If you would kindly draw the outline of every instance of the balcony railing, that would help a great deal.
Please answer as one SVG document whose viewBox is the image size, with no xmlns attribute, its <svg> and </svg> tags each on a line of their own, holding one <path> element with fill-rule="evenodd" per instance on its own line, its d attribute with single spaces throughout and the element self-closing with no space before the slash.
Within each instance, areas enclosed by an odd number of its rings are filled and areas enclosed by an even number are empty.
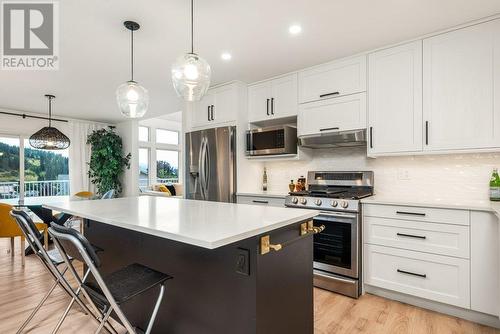
<svg viewBox="0 0 500 334">
<path fill-rule="evenodd" d="M 33 197 L 56 196 L 62 196 L 69 195 L 69 180 L 49 180 L 47 181 L 26 181 L 24 184 L 24 197 Z M 19 182 L 0 182 L 0 198 L 6 199 L 13 198 L 18 198 L 20 193 L 20 186 Z"/>
</svg>

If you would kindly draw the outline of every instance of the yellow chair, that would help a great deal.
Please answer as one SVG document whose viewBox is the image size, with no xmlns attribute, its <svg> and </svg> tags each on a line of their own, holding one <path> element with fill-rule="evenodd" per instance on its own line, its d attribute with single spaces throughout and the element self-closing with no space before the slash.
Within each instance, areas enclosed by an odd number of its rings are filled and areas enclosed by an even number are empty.
<svg viewBox="0 0 500 334">
<path fill-rule="evenodd" d="M 13 208 L 13 206 L 4 203 L 0 203 L 0 238 L 10 238 L 11 242 L 10 251 L 12 257 L 14 257 L 14 237 L 21 237 L 21 244 L 22 266 L 25 267 L 25 238 L 23 233 L 17 224 L 14 218 L 10 217 L 10 212 Z M 38 230 L 43 231 L 44 235 L 44 244 L 46 249 L 48 249 L 48 226 L 44 223 L 35 223 Z"/>
<path fill-rule="evenodd" d="M 93 193 L 89 191 L 80 191 L 73 195 L 76 197 L 85 198 L 89 199 L 93 197 L 94 197 L 94 193 Z"/>
</svg>

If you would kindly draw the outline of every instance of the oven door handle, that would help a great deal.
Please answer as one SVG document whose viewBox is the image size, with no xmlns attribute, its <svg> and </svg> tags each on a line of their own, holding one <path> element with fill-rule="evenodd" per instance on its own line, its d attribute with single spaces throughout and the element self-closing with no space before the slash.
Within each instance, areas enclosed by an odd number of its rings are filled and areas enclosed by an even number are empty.
<svg viewBox="0 0 500 334">
<path fill-rule="evenodd" d="M 317 218 L 321 216 L 324 216 L 342 218 L 350 218 L 354 219 L 358 217 L 357 216 L 353 214 L 338 213 L 334 213 L 322 211 L 320 211 L 319 215 L 314 218 Z"/>
</svg>

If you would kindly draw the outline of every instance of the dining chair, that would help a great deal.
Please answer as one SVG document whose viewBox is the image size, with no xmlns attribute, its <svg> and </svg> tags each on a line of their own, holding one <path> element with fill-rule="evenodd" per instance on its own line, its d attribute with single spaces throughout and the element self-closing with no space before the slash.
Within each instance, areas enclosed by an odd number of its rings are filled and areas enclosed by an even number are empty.
<svg viewBox="0 0 500 334">
<path fill-rule="evenodd" d="M 75 192 L 74 196 L 77 197 L 89 199 L 95 196 L 96 195 L 92 192 L 88 191 L 81 191 L 76 193 Z"/>
<path fill-rule="evenodd" d="M 106 192 L 106 193 L 102 195 L 101 199 L 110 199 L 114 198 L 115 194 L 115 189 L 112 189 Z"/>
<path fill-rule="evenodd" d="M 13 206 L 5 203 L 0 203 L 0 238 L 10 238 L 10 249 L 11 257 L 14 257 L 14 253 L 15 249 L 14 242 L 16 237 L 20 237 L 22 264 L 23 268 L 25 265 L 25 237 L 23 233 L 17 224 L 14 218 L 9 214 L 13 210 Z M 38 231 L 43 231 L 44 239 L 44 245 L 47 250 L 48 248 L 48 226 L 44 223 L 40 222 L 35 224 Z"/>
</svg>

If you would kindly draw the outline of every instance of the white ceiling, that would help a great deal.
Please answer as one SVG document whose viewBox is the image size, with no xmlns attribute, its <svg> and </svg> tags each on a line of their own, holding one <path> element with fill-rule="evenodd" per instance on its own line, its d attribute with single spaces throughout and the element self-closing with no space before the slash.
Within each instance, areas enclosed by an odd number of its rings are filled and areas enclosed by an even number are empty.
<svg viewBox="0 0 500 334">
<path fill-rule="evenodd" d="M 214 84 L 236 79 L 252 82 L 276 75 L 411 38 L 500 12 L 500 0 L 329 0 L 218 0 L 204 1 L 196 0 L 195 5 L 195 50 L 211 64 Z M 68 117 L 101 121 L 118 122 L 123 120 L 115 103 L 115 88 L 129 78 L 129 35 L 121 23 L 128 18 L 141 23 L 141 28 L 136 34 L 136 80 L 150 91 L 150 108 L 146 117 L 154 117 L 178 111 L 181 105 L 173 90 L 170 77 L 170 65 L 178 55 L 189 49 L 189 0 L 65 0 L 60 2 L 60 69 L 56 71 L 0 71 L 0 108 L 46 113 L 46 102 L 42 94 L 52 93 L 57 96 L 54 107 L 55 114 Z M 288 26 L 293 23 L 301 24 L 303 31 L 299 36 L 289 36 Z M 230 62 L 220 60 L 221 51 L 229 51 L 234 56 Z"/>
</svg>

